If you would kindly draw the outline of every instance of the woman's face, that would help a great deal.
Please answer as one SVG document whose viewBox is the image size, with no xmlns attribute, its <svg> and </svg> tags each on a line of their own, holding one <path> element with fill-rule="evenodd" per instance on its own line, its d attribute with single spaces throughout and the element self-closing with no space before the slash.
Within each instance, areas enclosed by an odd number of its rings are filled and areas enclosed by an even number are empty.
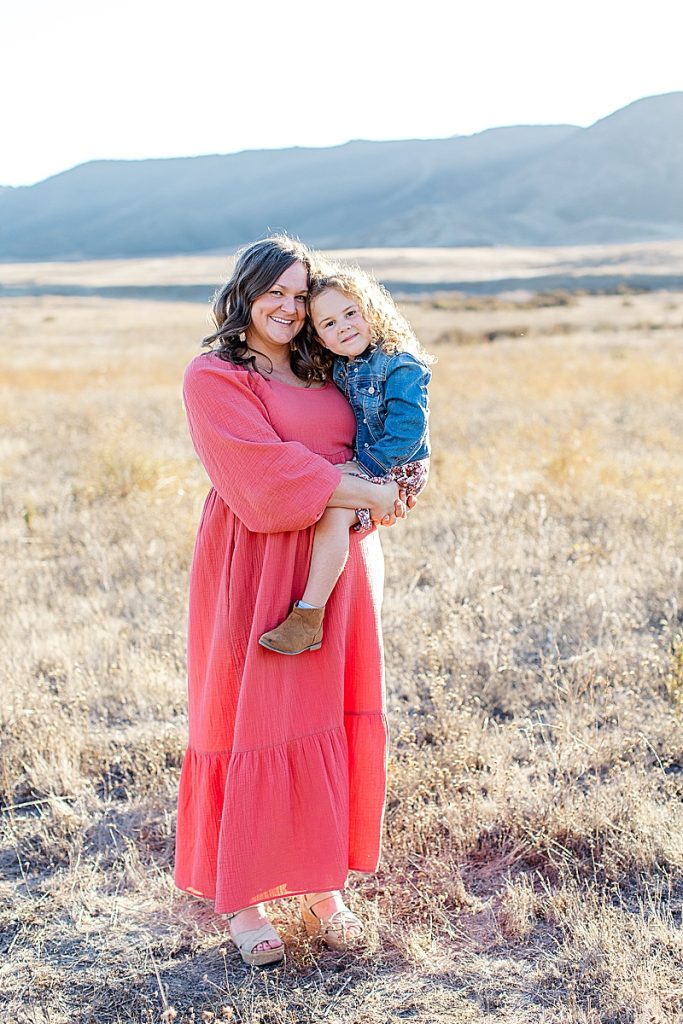
<svg viewBox="0 0 683 1024">
<path fill-rule="evenodd" d="M 287 345 L 300 331 L 305 320 L 308 285 L 307 269 L 301 262 L 295 262 L 285 270 L 267 292 L 259 296 L 251 304 L 251 323 L 246 332 L 247 344 L 252 348 Z"/>
<path fill-rule="evenodd" d="M 311 302 L 311 317 L 314 328 L 323 346 L 336 355 L 344 356 L 351 360 L 365 351 L 372 342 L 372 335 L 370 326 L 364 318 L 355 299 L 335 288 L 328 288 Z"/>
</svg>

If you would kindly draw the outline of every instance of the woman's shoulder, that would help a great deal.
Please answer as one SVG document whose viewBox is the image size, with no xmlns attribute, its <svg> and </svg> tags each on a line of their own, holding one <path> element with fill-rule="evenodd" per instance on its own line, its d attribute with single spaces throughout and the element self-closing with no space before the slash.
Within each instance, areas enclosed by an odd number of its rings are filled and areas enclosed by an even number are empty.
<svg viewBox="0 0 683 1024">
<path fill-rule="evenodd" d="M 228 403 L 235 408 L 239 404 L 247 408 L 260 407 L 265 404 L 261 376 L 246 366 L 238 366 L 221 358 L 213 352 L 206 352 L 195 356 L 186 367 L 183 378 L 182 390 L 185 402 L 194 405 L 206 403 L 222 405 Z"/>
<path fill-rule="evenodd" d="M 190 361 L 185 370 L 184 375 L 184 383 L 189 383 L 204 379 L 204 380 L 216 377 L 221 377 L 240 386 L 251 386 L 251 378 L 259 375 L 250 372 L 248 367 L 236 365 L 219 357 L 216 352 L 209 351 L 198 354 Z"/>
<path fill-rule="evenodd" d="M 219 370 L 225 373 L 232 373 L 241 374 L 250 372 L 248 366 L 240 366 L 221 358 L 217 351 L 213 350 L 209 350 L 201 352 L 194 356 L 187 365 L 186 372 L 206 369 Z"/>
</svg>

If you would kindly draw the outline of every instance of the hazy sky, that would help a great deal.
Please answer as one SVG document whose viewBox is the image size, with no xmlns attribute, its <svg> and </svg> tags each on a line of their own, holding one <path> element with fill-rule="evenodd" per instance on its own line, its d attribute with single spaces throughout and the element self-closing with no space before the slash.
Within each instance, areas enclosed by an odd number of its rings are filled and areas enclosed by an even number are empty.
<svg viewBox="0 0 683 1024">
<path fill-rule="evenodd" d="M 179 6 L 152 0 L 6 0 L 0 4 L 0 184 L 29 184 L 87 160 L 224 153 L 245 149 L 335 145 L 355 138 L 382 139 L 452 136 L 504 124 L 569 123 L 586 125 L 643 96 L 683 89 L 680 4 L 675 0 L 649 0 L 644 4 L 612 0 L 575 0 L 571 3 L 530 0 L 471 0 L 467 5 L 446 0 L 349 0 L 338 4 L 317 0 L 191 0 Z"/>
</svg>

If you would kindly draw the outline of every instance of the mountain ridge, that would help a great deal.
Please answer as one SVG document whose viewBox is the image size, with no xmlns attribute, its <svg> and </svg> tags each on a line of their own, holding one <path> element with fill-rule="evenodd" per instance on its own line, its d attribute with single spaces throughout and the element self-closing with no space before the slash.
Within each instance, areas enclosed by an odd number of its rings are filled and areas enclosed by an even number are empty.
<svg viewBox="0 0 683 1024">
<path fill-rule="evenodd" d="M 562 245 L 683 238 L 683 91 L 640 99 L 585 128 L 570 125 L 502 126 L 470 135 L 433 140 L 351 141 L 335 147 L 244 151 L 234 154 L 127 161 L 90 161 L 29 186 L 0 188 L 0 260 L 78 259 L 165 255 L 228 249 L 274 230 L 286 230 L 317 246 L 332 248 L 389 246 Z"/>
</svg>

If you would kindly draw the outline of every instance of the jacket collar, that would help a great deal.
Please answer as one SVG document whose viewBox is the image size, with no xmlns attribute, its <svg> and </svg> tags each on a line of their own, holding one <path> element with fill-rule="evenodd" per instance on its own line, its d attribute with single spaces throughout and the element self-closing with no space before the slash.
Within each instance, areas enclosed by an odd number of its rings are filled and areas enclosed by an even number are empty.
<svg viewBox="0 0 683 1024">
<path fill-rule="evenodd" d="M 346 369 L 357 364 L 370 361 L 377 352 L 380 351 L 379 347 L 375 345 L 370 345 L 365 351 L 350 361 L 345 357 L 339 357 L 341 358 Z"/>
</svg>

